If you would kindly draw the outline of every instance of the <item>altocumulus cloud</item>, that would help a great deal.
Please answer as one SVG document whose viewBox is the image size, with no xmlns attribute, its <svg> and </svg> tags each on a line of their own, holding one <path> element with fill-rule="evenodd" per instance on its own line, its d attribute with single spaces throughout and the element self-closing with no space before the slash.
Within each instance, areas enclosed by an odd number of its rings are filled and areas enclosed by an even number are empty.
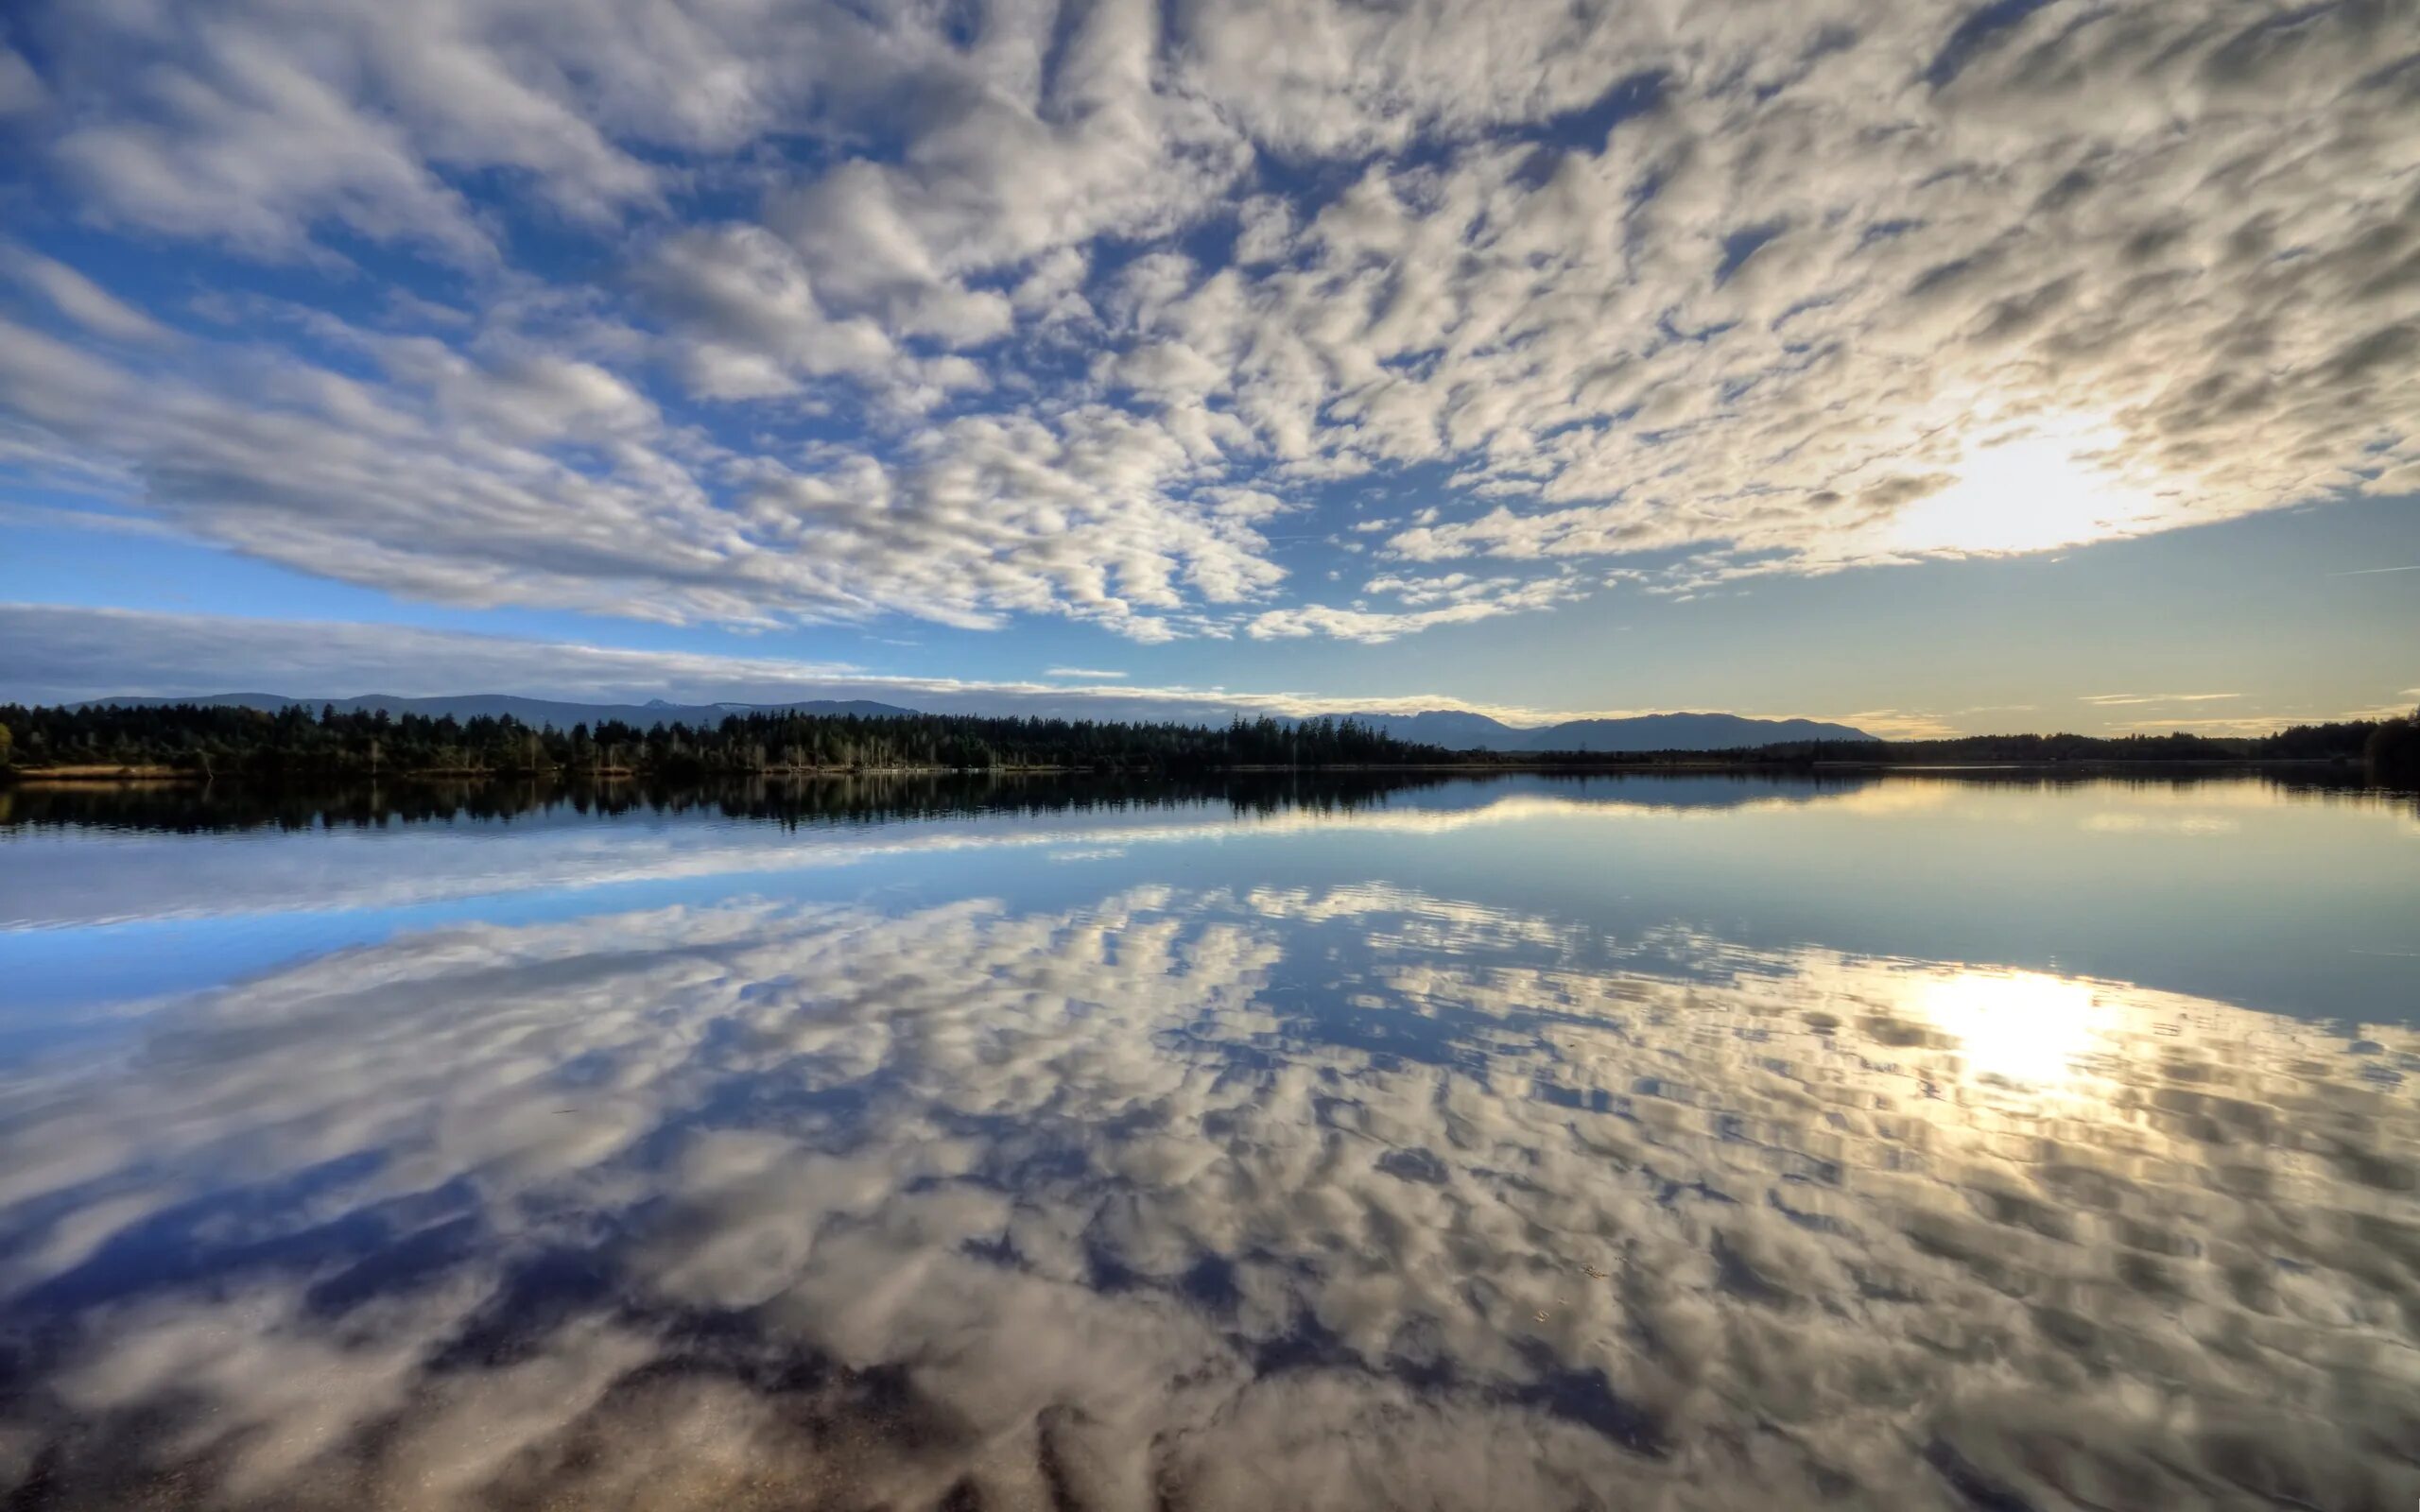
<svg viewBox="0 0 2420 1512">
<path fill-rule="evenodd" d="M 690 623 L 782 624 L 905 614 L 965 627 L 1063 615 L 1127 636 L 1388 637 L 1562 603 L 1646 552 L 1650 588 L 2110 538 L 2352 493 L 2420 488 L 2420 143 L 2410 5 L 1807 3 L 1782 7 L 1141 4 L 908 9 L 592 0 L 535 26 L 525 0 L 106 9 L 32 0 L 0 65 L 0 115 L 38 164 L 39 222 L 183 249 L 196 274 L 133 278 L 140 258 L 9 249 L 0 328 L 0 464 L 88 507 L 331 576 L 452 603 L 543 605 Z M 1435 510 L 1359 537 L 1385 566 L 1333 604 L 1289 582 L 1269 528 L 1345 532 L 1334 493 L 1421 469 Z"/>
</svg>

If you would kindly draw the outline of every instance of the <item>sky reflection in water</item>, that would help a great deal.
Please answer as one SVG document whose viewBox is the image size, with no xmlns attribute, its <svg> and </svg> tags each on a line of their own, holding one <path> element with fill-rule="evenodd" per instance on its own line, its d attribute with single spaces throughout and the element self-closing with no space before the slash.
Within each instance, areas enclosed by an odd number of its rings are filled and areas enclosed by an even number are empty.
<svg viewBox="0 0 2420 1512">
<path fill-rule="evenodd" d="M 23 1040 L 0 1084 L 0 1485 L 43 1506 L 1171 1506 L 2408 1505 L 2420 1487 L 2420 1037 L 2384 995 L 2410 980 L 2420 844 L 2409 802 L 2239 784 L 2044 789 L 1899 781 L 1819 791 L 1464 784 L 1350 810 L 1188 805 L 792 828 L 701 814 L 339 833 L 174 834 L 21 825 L 6 833 L 0 960 L 99 961 L 168 919 L 192 946 L 133 1001 L 58 1008 L 86 1033 Z M 2039 947 L 1947 959 L 1960 917 L 1918 885 L 1962 866 L 2019 946 L 2126 888 L 2158 856 L 2176 888 L 2133 908 L 2135 982 L 2042 969 Z M 2292 1012 L 2205 982 L 2263 945 L 2375 1004 Z M 2344 883 L 2295 905 L 2265 896 L 2281 866 L 2308 852 Z M 1902 850 L 1892 874 L 1848 868 L 1810 902 L 1821 850 L 1863 833 L 1849 861 Z M 2008 877 L 2057 858 L 2076 880 L 2025 916 Z M 2269 917 L 2269 930 L 2189 962 L 2195 907 L 2207 927 Z M 2327 962 L 2319 908 L 2375 949 L 2357 969 Z"/>
</svg>

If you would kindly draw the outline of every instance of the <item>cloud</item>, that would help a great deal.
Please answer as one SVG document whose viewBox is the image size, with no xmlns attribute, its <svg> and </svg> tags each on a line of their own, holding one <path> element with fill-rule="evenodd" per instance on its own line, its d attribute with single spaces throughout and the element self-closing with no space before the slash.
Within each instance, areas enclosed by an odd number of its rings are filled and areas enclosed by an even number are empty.
<svg viewBox="0 0 2420 1512">
<path fill-rule="evenodd" d="M 515 0 L 426 7 L 233 0 L 205 15 L 37 0 L 0 88 L 60 207 L 110 232 L 350 276 L 278 281 L 323 308 L 135 366 L 102 349 L 169 318 L 94 265 L 38 274 L 60 328 L 0 331 L 0 396 L 21 468 L 233 550 L 421 598 L 752 626 L 904 614 L 968 627 L 1056 614 L 1145 643 L 1188 636 L 1392 638 L 1561 602 L 1541 577 L 1471 602 L 1393 608 L 1310 601 L 1271 556 L 1270 517 L 1335 511 L 1339 481 L 1419 488 L 1426 504 L 1372 541 L 1393 563 L 1646 561 L 1622 581 L 1678 593 L 1770 576 L 2110 540 L 2357 492 L 2405 490 L 2420 469 L 2413 95 L 2391 6 L 2328 5 L 2285 23 L 2261 0 L 2166 8 L 2027 7 L 1984 26 L 1948 0 L 1731 9 L 1145 5 L 1002 9 L 970 28 L 950 9 L 582 0 L 576 20 L 532 28 Z M 510 386 L 515 362 L 614 400 L 534 431 L 447 398 L 448 369 Z M 339 319 L 360 285 L 464 307 L 383 342 Z"/>
<path fill-rule="evenodd" d="M 1839 717 L 1839 721 L 1888 740 L 1920 740 L 1955 738 L 1969 731 L 1953 721 L 1961 718 L 1959 714 L 1942 715 L 1917 711 L 1879 709 L 1860 711 Z"/>
<path fill-rule="evenodd" d="M 840 664 L 555 643 L 366 623 L 281 621 L 23 604 L 0 604 L 0 640 L 13 650 L 0 676 L 0 696 L 34 701 L 72 701 L 109 695 L 165 696 L 262 691 L 305 696 L 342 696 L 372 690 L 410 696 L 492 691 L 566 699 L 781 702 L 815 697 L 869 697 L 938 713 L 1030 713 L 1105 718 L 1189 718 L 1219 723 L 1235 713 L 1303 715 L 1341 710 L 1407 713 L 1438 708 L 1467 709 L 1524 725 L 1636 712 L 1574 713 L 1471 702 L 1438 694 L 1327 696 L 1303 692 L 1254 693 L 1177 686 L 1072 687 L 1058 683 L 876 675 Z"/>
<path fill-rule="evenodd" d="M 116 458 L 136 477 L 176 481 L 127 505 L 148 508 L 193 535 L 304 570 L 456 604 L 543 604 L 672 623 L 859 620 L 892 611 L 970 627 L 998 625 L 1011 612 L 1068 614 L 1147 643 L 1211 625 L 1201 610 L 1265 595 L 1283 576 L 1259 556 L 1266 496 L 1218 491 L 1178 505 L 1161 490 L 1192 469 L 1179 441 L 1120 411 L 1089 405 L 1054 418 L 964 417 L 923 432 L 888 460 L 840 448 L 803 464 L 736 457 L 695 435 L 663 428 L 646 396 L 594 360 L 503 338 L 467 354 L 430 337 L 389 338 L 337 326 L 334 334 L 380 363 L 387 381 L 372 385 L 287 354 L 209 348 L 139 370 L 0 319 L 0 400 L 49 436 L 63 470 L 88 455 Z"/>
<path fill-rule="evenodd" d="M 322 226 L 477 263 L 497 254 L 490 230 L 454 180 L 460 175 L 501 171 L 565 215 L 598 221 L 658 194 L 658 174 L 608 133 L 615 125 L 660 142 L 676 133 L 646 116 L 667 102 L 630 98 L 674 83 L 640 63 L 636 45 L 589 24 L 561 28 L 549 52 L 517 57 L 508 8 L 491 5 L 447 17 L 398 18 L 366 5 L 337 5 L 299 25 L 264 6 L 173 19 L 130 10 L 60 26 L 56 15 L 34 17 L 61 91 L 86 107 L 70 113 L 51 144 L 55 163 L 81 194 L 92 218 L 171 234 L 209 237 L 272 258 L 304 255 Z M 668 6 L 630 17 L 676 55 L 684 31 Z M 625 108 L 602 122 L 574 97 L 566 69 L 582 70 L 598 95 Z"/>
<path fill-rule="evenodd" d="M 2122 1482 L 2136 1505 L 2205 1505 L 2213 1486 L 2347 1505 L 2404 1495 L 2411 1467 L 2394 1455 L 2413 1280 L 2370 1242 L 2403 1221 L 2386 1173 L 2415 1133 L 2413 1097 L 2375 1069 L 2420 1051 L 2407 1027 L 2343 1030 L 2113 982 L 1805 948 L 1761 952 L 1676 927 L 1616 947 L 1518 911 L 1389 885 L 1215 893 L 1147 885 L 1056 909 L 970 900 L 898 908 L 750 901 L 404 933 L 158 1007 L 128 1025 L 132 1043 L 0 1077 L 24 1154 L 0 1174 L 0 1286 L 35 1332 L 0 1424 L 62 1505 L 125 1504 L 165 1481 L 227 1503 L 340 1499 L 438 1509 L 559 1497 L 582 1504 L 1022 1503 L 1241 1509 L 1305 1494 L 1330 1505 L 1565 1506 L 1608 1484 L 1703 1512 L 1844 1497 L 1899 1505 L 1974 1489 L 2044 1504 L 2078 1485 Z M 2009 1129 L 2061 1128 L 2057 1160 Z"/>
<path fill-rule="evenodd" d="M 2229 700 L 2240 697 L 2240 693 L 2163 693 L 2147 695 L 2128 694 L 2112 694 L 2081 696 L 2080 701 L 2099 707 L 2108 707 L 2168 703 L 2187 703 Z"/>
<path fill-rule="evenodd" d="M 0 117 L 31 113 L 46 101 L 47 92 L 39 76 L 23 56 L 12 48 L 0 44 Z"/>
<path fill-rule="evenodd" d="M 1466 624 L 1508 614 L 1545 609 L 1583 596 L 1586 590 L 1569 577 L 1525 579 L 1506 577 L 1475 580 L 1461 574 L 1441 577 L 1415 578 L 1393 576 L 1372 578 L 1366 591 L 1416 607 L 1399 610 L 1305 605 L 1299 608 L 1264 611 L 1246 624 L 1246 634 L 1256 640 L 1299 638 L 1318 634 L 1375 644 L 1443 625 Z"/>
<path fill-rule="evenodd" d="M 2111 723 L 2107 728 L 2117 732 L 2152 734 L 2180 732 L 2217 737 L 2267 735 L 2294 725 L 2339 720 L 2360 720 L 2392 716 L 2400 711 L 2344 710 L 2319 715 L 2253 714 L 2225 717 L 2151 719 Z"/>
<path fill-rule="evenodd" d="M 2371 721 L 2402 717 L 2410 710 L 2394 704 L 2384 703 L 2363 707 L 2316 711 L 2307 708 L 2288 713 L 2240 713 L 2221 716 L 2190 717 L 2171 716 L 2110 723 L 2108 730 L 2123 733 L 2187 732 L 2210 736 L 2262 736 L 2294 726 L 2332 722 Z M 2104 695 L 2086 696 L 2081 701 L 2112 710 L 2149 705 L 2196 704 L 2238 699 L 2242 694 L 2212 694 Z"/>
<path fill-rule="evenodd" d="M 1048 677 L 1080 679 L 1107 680 L 1122 679 L 1130 676 L 1125 672 L 1116 670 L 1068 666 L 1053 666 L 1046 669 L 1045 675 Z"/>
<path fill-rule="evenodd" d="M 728 226 L 685 232 L 658 246 L 635 277 L 655 308 L 678 321 L 682 331 L 681 356 L 692 392 L 715 399 L 749 399 L 798 392 L 806 379 L 850 374 L 871 379 L 906 371 L 911 365 L 879 324 L 864 318 L 833 319 L 817 301 L 807 271 L 794 250 L 758 227 Z"/>
<path fill-rule="evenodd" d="M 171 333 L 157 321 L 119 301 L 72 267 L 38 254 L 0 243 L 0 269 L 43 297 L 60 314 L 92 334 L 108 340 L 149 344 L 170 339 Z"/>
</svg>

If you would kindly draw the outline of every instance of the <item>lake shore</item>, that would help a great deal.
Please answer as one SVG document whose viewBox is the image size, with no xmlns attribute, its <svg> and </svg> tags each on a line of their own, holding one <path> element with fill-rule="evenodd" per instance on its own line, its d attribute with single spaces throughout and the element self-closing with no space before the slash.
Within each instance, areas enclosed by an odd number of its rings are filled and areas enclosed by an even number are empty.
<svg viewBox="0 0 2420 1512">
<path fill-rule="evenodd" d="M 458 784 L 508 782 L 570 782 L 803 781 L 880 778 L 1121 776 L 1128 778 L 1348 774 L 1600 775 L 1676 773 L 1757 775 L 1826 774 L 2203 772 L 2278 770 L 2359 769 L 2361 764 L 2332 758 L 2129 761 L 2104 760 L 1970 763 L 1905 763 L 1860 761 L 1749 761 L 1713 756 L 1608 753 L 1600 759 L 1470 761 L 1408 764 L 1340 764 L 1311 765 L 1240 764 L 1178 771 L 1063 765 L 993 765 L 770 766 L 748 769 L 669 772 L 630 767 L 430 768 L 368 773 L 260 775 L 241 772 L 206 772 L 173 765 L 89 764 L 0 769 L 0 786 L 50 787 L 123 784 L 236 784 L 276 788 L 375 785 L 382 782 Z"/>
</svg>

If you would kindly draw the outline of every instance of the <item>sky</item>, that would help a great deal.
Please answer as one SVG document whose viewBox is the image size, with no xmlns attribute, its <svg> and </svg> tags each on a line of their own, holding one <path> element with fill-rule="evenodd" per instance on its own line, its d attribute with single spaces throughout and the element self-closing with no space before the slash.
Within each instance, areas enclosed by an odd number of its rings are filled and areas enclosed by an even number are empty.
<svg viewBox="0 0 2420 1512">
<path fill-rule="evenodd" d="M 1080 713 L 1475 708 L 1516 722 L 1687 708 L 1846 720 L 1876 732 L 2235 730 L 2410 709 L 2420 695 L 2420 22 L 2410 3 L 818 3 L 814 0 L 20 0 L 0 30 L 0 698 L 244 691 L 885 701 Z"/>
</svg>

